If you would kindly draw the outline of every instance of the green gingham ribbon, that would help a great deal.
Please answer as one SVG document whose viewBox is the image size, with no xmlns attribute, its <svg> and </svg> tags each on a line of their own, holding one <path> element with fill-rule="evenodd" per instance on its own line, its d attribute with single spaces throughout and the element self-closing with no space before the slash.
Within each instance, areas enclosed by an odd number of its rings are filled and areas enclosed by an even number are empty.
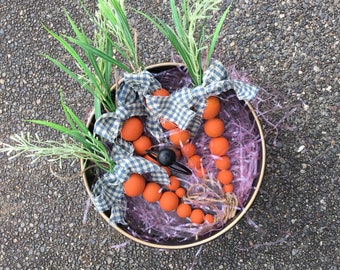
<svg viewBox="0 0 340 270">
<path fill-rule="evenodd" d="M 144 71 L 138 74 L 124 74 L 124 83 L 120 85 L 117 91 L 117 101 L 118 105 L 115 112 L 104 113 L 96 122 L 94 128 L 94 132 L 104 138 L 115 143 L 119 133 L 125 120 L 133 116 L 145 116 L 145 127 L 153 136 L 159 140 L 163 137 L 163 131 L 156 116 L 150 113 L 150 110 L 145 106 L 144 97 L 139 92 L 153 92 L 161 87 L 160 83 L 147 71 Z"/>
<path fill-rule="evenodd" d="M 115 171 L 111 173 L 106 174 L 97 181 L 93 189 L 94 203 L 98 211 L 105 211 L 111 209 L 110 221 L 114 223 L 120 223 L 125 224 L 124 218 L 126 207 L 126 201 L 123 190 L 123 184 L 128 178 L 131 173 L 150 173 L 152 181 L 162 184 L 168 184 L 169 180 L 168 176 L 162 168 L 147 160 L 141 157 L 137 157 L 133 155 L 133 148 L 131 144 L 120 139 L 119 133 L 125 120 L 133 116 L 142 116 L 145 120 L 145 127 L 159 142 L 164 140 L 164 134 L 159 122 L 162 117 L 169 121 L 175 122 L 179 128 L 188 130 L 194 136 L 201 124 L 203 111 L 206 105 L 206 99 L 210 96 L 216 96 L 226 91 L 234 89 L 239 99 L 246 100 L 251 100 L 256 96 L 258 89 L 251 85 L 235 80 L 230 80 L 226 70 L 220 62 L 215 61 L 203 75 L 203 85 L 193 88 L 183 88 L 175 91 L 169 96 L 165 97 L 153 96 L 153 92 L 162 86 L 148 71 L 144 71 L 138 74 L 125 74 L 124 81 L 117 90 L 117 99 L 118 105 L 115 112 L 103 114 L 95 123 L 94 132 L 110 141 L 114 144 L 111 155 L 116 164 Z"/>
</svg>

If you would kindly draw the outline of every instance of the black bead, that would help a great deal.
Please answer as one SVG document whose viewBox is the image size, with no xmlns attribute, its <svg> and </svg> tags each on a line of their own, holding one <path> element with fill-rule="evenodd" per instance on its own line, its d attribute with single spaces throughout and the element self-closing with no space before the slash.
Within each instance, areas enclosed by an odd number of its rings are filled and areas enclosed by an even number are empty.
<svg viewBox="0 0 340 270">
<path fill-rule="evenodd" d="M 157 159 L 160 164 L 164 166 L 169 166 L 173 164 L 176 160 L 176 154 L 173 150 L 165 148 L 165 149 L 160 150 L 158 154 Z"/>
</svg>

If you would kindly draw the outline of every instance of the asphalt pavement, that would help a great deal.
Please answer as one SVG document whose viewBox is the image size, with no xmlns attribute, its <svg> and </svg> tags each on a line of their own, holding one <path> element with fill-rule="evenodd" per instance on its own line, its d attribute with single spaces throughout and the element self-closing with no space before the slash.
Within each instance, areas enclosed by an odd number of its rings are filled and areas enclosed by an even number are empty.
<svg viewBox="0 0 340 270">
<path fill-rule="evenodd" d="M 313 269 L 337 270 L 340 266 L 339 237 L 339 78 L 340 71 L 339 58 L 340 1 L 336 0 L 246 0 L 236 1 L 223 27 L 215 54 L 226 66 L 235 64 L 239 70 L 245 70 L 252 82 L 264 89 L 265 96 L 272 96 L 264 104 L 263 110 L 269 111 L 266 115 L 277 128 L 278 133 L 265 119 L 263 125 L 267 135 L 267 169 L 260 192 L 248 214 L 231 230 L 217 239 L 202 246 L 180 250 L 161 250 L 148 247 L 129 241 L 106 224 L 91 206 L 85 223 L 83 219 L 88 198 L 81 177 L 70 180 L 61 180 L 52 175 L 46 159 L 32 164 L 31 159 L 22 157 L 10 161 L 6 155 L 0 155 L 1 172 L 0 177 L 0 270 L 15 269 L 188 269 Z M 59 88 L 63 89 L 66 102 L 85 120 L 92 107 L 91 95 L 80 89 L 72 80 L 40 55 L 47 54 L 72 65 L 72 61 L 57 42 L 48 35 L 42 26 L 44 24 L 58 33 L 71 34 L 63 12 L 67 10 L 77 23 L 82 23 L 86 33 L 91 34 L 93 29 L 78 1 L 64 0 L 36 1 L 0 0 L 0 120 L 1 126 L 0 141 L 8 142 L 11 135 L 23 132 L 37 133 L 44 140 L 58 138 L 58 133 L 22 121 L 26 119 L 42 119 L 65 123 L 59 100 Z M 168 21 L 170 16 L 168 1 L 125 1 L 131 23 L 138 31 L 139 54 L 146 65 L 172 60 L 171 47 L 149 23 L 131 11 L 130 7 L 152 12 Z M 79 172 L 79 164 L 65 164 L 62 174 L 68 177 Z M 96 2 L 85 0 L 84 4 L 93 15 Z M 275 99 L 277 111 L 271 111 Z M 217 14 L 211 22 L 219 18 Z"/>
</svg>

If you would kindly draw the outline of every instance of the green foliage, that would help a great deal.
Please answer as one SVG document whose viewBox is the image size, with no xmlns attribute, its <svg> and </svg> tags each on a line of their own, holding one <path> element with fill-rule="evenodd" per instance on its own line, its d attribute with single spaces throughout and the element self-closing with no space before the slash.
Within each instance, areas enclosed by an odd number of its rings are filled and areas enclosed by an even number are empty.
<svg viewBox="0 0 340 270">
<path fill-rule="evenodd" d="M 23 155 L 27 157 L 34 157 L 33 163 L 34 162 L 43 157 L 48 157 L 50 162 L 59 162 L 61 167 L 62 160 L 66 159 L 70 159 L 75 162 L 82 158 L 85 162 L 90 160 L 96 164 L 97 166 L 106 171 L 113 171 L 114 167 L 114 164 L 105 153 L 104 149 L 100 149 L 102 145 L 98 145 L 97 139 L 92 136 L 88 136 L 89 145 L 92 145 L 92 149 L 97 148 L 96 152 L 88 150 L 76 141 L 72 139 L 67 140 L 65 136 L 61 136 L 61 142 L 55 141 L 42 141 L 37 134 L 33 139 L 29 133 L 26 134 L 22 133 L 20 135 L 16 134 L 10 138 L 16 143 L 13 145 L 1 143 L 4 147 L 0 148 L 0 153 L 4 153 L 7 152 L 10 156 L 14 151 L 16 154 L 11 156 L 10 159 Z"/>
<path fill-rule="evenodd" d="M 14 151 L 17 154 L 12 157 L 15 157 L 24 154 L 27 156 L 33 156 L 37 159 L 44 156 L 49 157 L 51 161 L 59 161 L 60 163 L 64 159 L 84 159 L 84 161 L 90 160 L 96 164 L 97 166 L 106 171 L 112 171 L 114 168 L 114 163 L 110 158 L 104 144 L 94 136 L 69 107 L 65 103 L 62 96 L 62 91 L 60 94 L 61 104 L 70 128 L 52 122 L 40 120 L 27 120 L 30 122 L 48 127 L 54 129 L 62 134 L 62 142 L 54 141 L 41 141 L 37 134 L 35 139 L 32 139 L 29 133 L 26 135 L 22 134 L 20 135 L 16 134 L 11 139 L 15 141 L 15 145 L 1 143 L 5 146 L 0 148 L 0 152 L 8 152 L 9 154 Z M 71 138 L 66 141 L 66 135 Z"/>
<path fill-rule="evenodd" d="M 229 5 L 222 15 L 214 31 L 213 35 L 210 36 L 205 34 L 206 24 L 213 14 L 219 10 L 219 6 L 224 0 L 182 0 L 180 7 L 176 7 L 175 0 L 170 0 L 171 13 L 174 26 L 173 28 L 155 15 L 150 16 L 140 11 L 135 11 L 140 14 L 141 14 L 145 17 L 168 39 L 185 63 L 194 85 L 200 85 L 203 81 L 203 71 L 210 63 L 211 59 L 217 40 L 220 31 L 232 4 Z M 205 62 L 203 60 L 203 52 L 207 51 Z"/>
<path fill-rule="evenodd" d="M 111 97 L 110 92 L 111 79 L 105 76 L 106 70 L 111 68 L 112 64 L 119 65 L 116 60 L 107 56 L 106 61 L 104 65 L 99 66 L 98 60 L 102 58 L 96 57 L 96 54 L 103 53 L 101 50 L 93 48 L 90 44 L 90 40 L 86 36 L 83 31 L 79 29 L 68 15 L 66 15 L 73 29 L 77 36 L 77 39 L 67 36 L 63 37 L 58 35 L 46 27 L 47 32 L 59 42 L 74 60 L 79 70 L 79 74 L 78 74 L 67 67 L 59 61 L 47 55 L 43 55 L 63 71 L 80 84 L 80 86 L 89 91 L 95 99 L 99 100 L 102 105 L 110 111 L 115 111 L 115 104 Z M 84 61 L 76 50 L 71 42 L 83 47 L 86 58 Z M 97 112 L 96 116 L 100 116 L 99 112 Z M 107 45 L 108 41 L 104 44 Z"/>
<path fill-rule="evenodd" d="M 107 32 L 113 47 L 116 52 L 129 63 L 130 69 L 134 72 L 141 72 L 144 68 L 141 62 L 138 57 L 136 39 L 136 33 L 132 33 L 127 18 L 123 0 L 98 0 L 98 9 L 97 16 L 101 28 L 105 28 Z"/>
<path fill-rule="evenodd" d="M 115 103 L 111 96 L 110 90 L 112 83 L 112 69 L 118 68 L 126 72 L 137 72 L 143 69 L 141 62 L 138 58 L 136 44 L 131 33 L 124 8 L 124 1 L 112 0 L 98 0 L 98 10 L 95 16 L 90 19 L 96 27 L 92 40 L 87 36 L 81 27 L 77 26 L 68 13 L 66 13 L 67 20 L 73 30 L 75 37 L 64 35 L 59 35 L 45 26 L 46 31 L 61 44 L 68 54 L 73 58 L 79 69 L 78 72 L 72 70 L 56 59 L 48 55 L 43 55 L 48 59 L 92 94 L 94 98 L 96 120 L 101 114 L 100 104 L 108 111 L 115 111 Z M 85 57 L 81 57 L 80 53 L 76 52 L 79 47 L 82 50 Z M 123 60 L 117 60 L 118 58 Z"/>
</svg>

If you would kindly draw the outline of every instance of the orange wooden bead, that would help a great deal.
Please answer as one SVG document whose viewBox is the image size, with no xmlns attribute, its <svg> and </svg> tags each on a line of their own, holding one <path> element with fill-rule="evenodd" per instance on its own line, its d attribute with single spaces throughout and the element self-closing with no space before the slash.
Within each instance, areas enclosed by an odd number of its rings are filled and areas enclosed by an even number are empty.
<svg viewBox="0 0 340 270">
<path fill-rule="evenodd" d="M 212 96 L 207 99 L 206 106 L 203 112 L 202 118 L 206 120 L 206 119 L 210 119 L 216 117 L 220 111 L 221 106 L 219 98 L 214 96 Z"/>
<path fill-rule="evenodd" d="M 189 168 L 198 170 L 197 169 L 201 168 L 201 156 L 197 155 L 195 155 L 191 156 L 188 160 L 188 164 Z"/>
<path fill-rule="evenodd" d="M 227 184 L 223 186 L 223 190 L 225 193 L 229 193 L 233 192 L 234 188 L 235 187 L 231 184 Z"/>
<path fill-rule="evenodd" d="M 196 147 L 191 143 L 188 143 L 186 144 L 181 147 L 181 151 L 182 155 L 186 158 L 189 158 L 194 155 L 196 151 Z"/>
<path fill-rule="evenodd" d="M 145 155 L 146 153 L 145 151 L 151 148 L 152 144 L 151 139 L 148 137 L 144 135 L 140 137 L 137 140 L 133 141 L 133 144 L 135 152 L 138 155 Z"/>
<path fill-rule="evenodd" d="M 144 127 L 142 121 L 137 117 L 131 117 L 124 122 L 122 127 L 120 133 L 121 138 L 127 141 L 134 141 L 136 140 L 142 135 Z"/>
<path fill-rule="evenodd" d="M 205 220 L 209 223 L 213 223 L 214 221 L 214 216 L 210 214 L 206 214 L 205 216 Z"/>
<path fill-rule="evenodd" d="M 211 153 L 216 156 L 222 156 L 226 154 L 229 149 L 229 143 L 227 139 L 223 137 L 217 137 L 211 139 L 209 144 L 209 148 Z"/>
<path fill-rule="evenodd" d="M 186 193 L 186 190 L 182 187 L 178 187 L 180 188 L 176 189 L 175 194 L 176 192 L 176 195 L 180 198 L 184 197 Z"/>
<path fill-rule="evenodd" d="M 205 216 L 202 210 L 200 209 L 196 209 L 192 210 L 190 217 L 191 222 L 198 224 L 199 224 L 203 223 L 204 219 L 204 215 Z"/>
<path fill-rule="evenodd" d="M 195 175 L 200 178 L 204 178 L 202 177 L 206 176 L 206 174 L 207 172 L 205 168 L 201 167 L 202 168 L 198 168 L 195 172 Z"/>
<path fill-rule="evenodd" d="M 169 96 L 170 94 L 167 90 L 163 88 L 160 88 L 158 89 L 153 92 L 153 96 Z"/>
<path fill-rule="evenodd" d="M 190 216 L 192 212 L 191 206 L 187 204 L 183 203 L 182 203 L 180 204 L 179 204 L 176 211 L 178 216 L 182 218 L 185 218 Z"/>
<path fill-rule="evenodd" d="M 172 143 L 178 146 L 180 146 L 185 144 L 188 142 L 190 137 L 190 133 L 186 130 L 182 130 L 178 128 L 171 131 L 170 130 L 170 134 L 169 138 Z"/>
<path fill-rule="evenodd" d="M 134 173 L 132 173 L 128 179 L 128 180 L 123 183 L 123 185 L 124 191 L 126 195 L 131 197 L 135 197 L 139 195 L 144 191 L 146 183 L 145 184 L 145 179 L 142 175 Z"/>
<path fill-rule="evenodd" d="M 224 131 L 224 125 L 223 121 L 219 118 L 214 118 L 206 121 L 204 125 L 204 132 L 210 137 L 218 137 L 222 135 Z"/>
<path fill-rule="evenodd" d="M 146 185 L 144 190 L 143 193 L 143 198 L 147 201 L 151 203 L 158 201 L 161 197 L 162 196 L 161 189 L 160 185 L 154 182 L 151 182 Z"/>
<path fill-rule="evenodd" d="M 225 184 L 229 184 L 231 183 L 233 179 L 233 175 L 231 171 L 229 170 L 222 170 L 218 172 L 217 177 L 217 179 L 221 182 L 219 183 Z"/>
<path fill-rule="evenodd" d="M 173 122 L 165 120 L 163 117 L 160 122 L 161 125 L 164 129 L 169 131 L 174 129 L 178 128 L 177 124 Z"/>
<path fill-rule="evenodd" d="M 173 191 L 177 190 L 180 186 L 180 181 L 177 177 L 172 175 L 171 177 L 170 175 L 170 183 L 167 187 L 168 189 Z"/>
<path fill-rule="evenodd" d="M 218 158 L 215 161 L 216 168 L 220 170 L 224 170 L 229 169 L 231 165 L 230 160 L 228 156 L 222 156 Z"/>
<path fill-rule="evenodd" d="M 178 205 L 179 201 L 178 197 L 174 192 L 170 191 L 167 191 L 162 194 L 162 195 L 159 202 L 162 209 L 166 211 L 172 211 L 176 209 Z"/>
</svg>

